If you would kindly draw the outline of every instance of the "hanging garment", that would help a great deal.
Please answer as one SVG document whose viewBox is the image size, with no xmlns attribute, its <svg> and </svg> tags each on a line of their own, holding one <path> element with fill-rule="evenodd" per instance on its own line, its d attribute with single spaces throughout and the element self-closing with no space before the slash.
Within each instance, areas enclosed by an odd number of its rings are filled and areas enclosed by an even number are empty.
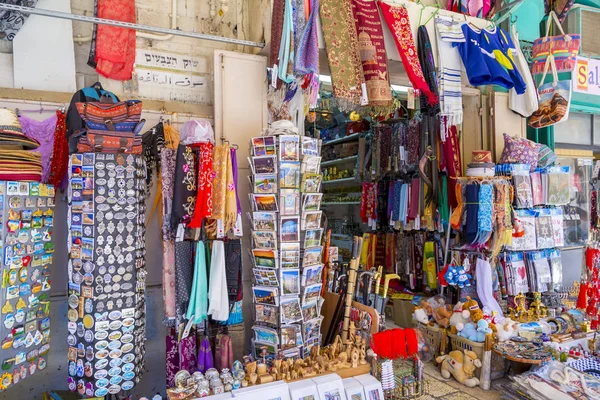
<svg viewBox="0 0 600 400">
<path fill-rule="evenodd" d="M 242 223 L 241 219 L 242 217 L 242 211 L 239 193 L 238 192 L 238 172 L 237 155 L 237 151 L 234 147 L 230 149 L 231 162 L 233 181 L 234 192 L 236 201 L 236 222 L 240 221 L 239 222 L 240 228 Z"/>
<path fill-rule="evenodd" d="M 57 115 L 53 115 L 53 116 L 43 121 L 39 121 L 33 120 L 25 116 L 20 116 L 19 121 L 22 127 L 23 133 L 27 136 L 36 140 L 39 142 L 39 148 L 32 150 L 35 152 L 40 153 L 42 165 L 42 182 L 47 184 L 51 165 L 52 153 L 54 145 L 54 136 L 56 129 L 57 119 L 58 119 Z"/>
<path fill-rule="evenodd" d="M 285 0 L 285 5 L 283 21 L 283 26 L 281 36 L 281 42 L 279 47 L 278 68 L 277 70 L 279 79 L 286 83 L 290 83 L 293 81 L 293 77 L 292 73 L 293 69 L 292 63 L 294 58 L 294 21 L 292 1 L 290 0 Z"/>
<path fill-rule="evenodd" d="M 489 262 L 478 257 L 476 264 L 476 269 L 477 293 L 480 300 L 484 307 L 489 307 L 490 313 L 496 311 L 498 316 L 502 317 L 503 313 L 501 308 L 493 295 L 493 287 L 492 268 Z"/>
<path fill-rule="evenodd" d="M 409 122 L 408 126 L 407 135 L 407 147 L 406 151 L 408 155 L 408 164 L 413 165 L 418 163 L 420 156 L 420 125 L 421 121 L 420 117 L 415 115 Z"/>
<path fill-rule="evenodd" d="M 212 216 L 213 192 L 213 177 L 214 173 L 213 168 L 213 153 L 214 145 L 209 142 L 199 144 L 198 163 L 197 194 L 196 205 L 194 209 L 194 213 L 188 227 L 197 229 L 201 227 L 202 220 Z"/>
<path fill-rule="evenodd" d="M 10 41 L 12 41 L 27 19 L 30 14 L 24 14 L 19 11 L 5 10 L 0 10 L 0 39 Z M 35 8 L 38 0 L 4 0 L 3 3 L 27 7 Z"/>
<path fill-rule="evenodd" d="M 61 111 L 56 111 L 57 121 L 55 129 L 52 153 L 51 164 L 48 176 L 48 183 L 53 185 L 57 189 L 65 179 L 69 166 L 69 152 L 68 143 L 66 139 L 66 114 Z"/>
<path fill-rule="evenodd" d="M 459 22 L 454 22 L 451 17 L 439 16 L 435 18 L 438 58 L 438 65 L 440 73 L 439 78 L 439 93 L 441 114 L 447 118 L 445 125 L 449 127 L 462 124 L 463 115 L 462 98 L 461 65 L 460 56 L 457 49 L 452 43 L 465 41 Z M 442 140 L 445 140 L 446 131 L 442 130 Z"/>
<path fill-rule="evenodd" d="M 214 368 L 213 356 L 209 338 L 205 336 L 203 340 L 202 340 L 200 348 L 198 352 L 198 371 L 205 373 L 209 369 Z"/>
<path fill-rule="evenodd" d="M 98 24 L 93 24 L 92 39 L 91 37 L 90 48 L 87 64 L 89 66 L 95 70 L 97 66 L 96 59 L 97 34 L 97 28 Z M 98 4 L 99 0 L 94 0 L 94 9 L 93 16 L 98 18 Z"/>
<path fill-rule="evenodd" d="M 234 229 L 236 221 L 238 216 L 238 212 L 241 212 L 241 206 L 238 207 L 239 203 L 237 198 L 236 189 L 236 184 L 234 179 L 232 159 L 231 155 L 232 155 L 231 151 L 235 149 L 230 149 L 227 153 L 227 164 L 226 187 L 226 198 L 225 211 L 224 230 L 227 232 Z"/>
<path fill-rule="evenodd" d="M 98 25 L 97 29 L 96 44 L 96 71 L 101 75 L 111 79 L 123 81 L 131 80 L 136 53 L 136 31 L 133 29 L 123 28 L 105 25 Z M 136 17 L 135 0 L 98 0 L 98 17 L 113 20 L 135 23 Z"/>
<path fill-rule="evenodd" d="M 279 53 L 281 41 L 284 19 L 285 8 L 286 0 L 274 0 L 273 5 L 271 23 L 271 32 L 270 55 L 270 66 L 279 65 Z M 277 77 L 272 78 L 277 80 Z"/>
<path fill-rule="evenodd" d="M 197 352 L 196 339 L 195 332 L 191 332 L 188 336 L 180 340 L 179 345 L 179 355 L 180 361 L 179 370 L 193 371 L 197 371 Z"/>
<path fill-rule="evenodd" d="M 376 2 L 371 0 L 352 0 L 352 10 L 358 38 L 358 49 L 364 75 L 367 91 L 369 105 L 374 106 L 385 106 L 390 104 L 392 99 L 388 70 L 387 60 L 387 56 L 383 39 L 383 30 L 379 13 Z"/>
<path fill-rule="evenodd" d="M 293 67 L 294 75 L 302 75 L 297 72 L 297 68 L 294 61 L 298 52 L 302 36 L 303 36 L 307 21 L 305 10 L 305 4 L 304 0 L 299 1 L 292 1 L 293 9 L 293 48 L 294 60 L 289 60 L 294 63 Z"/>
<path fill-rule="evenodd" d="M 176 310 L 175 309 L 176 296 L 175 281 L 175 240 L 163 240 L 162 245 L 163 253 L 162 258 L 163 272 L 162 270 L 163 286 L 163 296 L 165 312 L 165 319 L 164 323 L 172 327 L 175 323 Z"/>
<path fill-rule="evenodd" d="M 227 292 L 225 257 L 224 245 L 223 241 L 215 240 L 213 244 L 210 268 L 209 288 L 208 293 L 209 304 L 208 315 L 211 315 L 213 320 L 220 321 L 226 321 L 229 317 L 229 304 Z"/>
<path fill-rule="evenodd" d="M 170 388 L 175 386 L 175 375 L 179 370 L 180 361 L 179 354 L 179 350 L 177 341 L 177 337 L 174 329 L 170 329 L 166 337 L 166 387 Z"/>
<path fill-rule="evenodd" d="M 411 30 L 408 12 L 404 7 L 390 5 L 384 2 L 379 2 L 380 9 L 393 36 L 399 53 L 402 59 L 402 62 L 413 87 L 427 96 L 429 105 L 434 105 L 438 103 L 438 99 L 436 95 L 431 92 L 423 75 L 422 68 L 419 61 Z"/>
<path fill-rule="evenodd" d="M 173 204 L 171 212 L 171 229 L 175 231 L 180 223 L 186 224 L 190 221 L 193 214 L 196 201 L 196 192 L 197 194 L 194 156 L 191 147 L 181 144 L 177 148 L 175 175 L 174 180 Z"/>
<path fill-rule="evenodd" d="M 229 335 L 224 334 L 220 334 L 216 336 L 215 363 L 215 367 L 219 370 L 226 368 L 231 369 L 233 362 L 233 353 L 231 339 Z"/>
<path fill-rule="evenodd" d="M 509 92 L 509 108 L 514 111 L 525 117 L 530 117 L 538 108 L 538 94 L 527 62 L 522 52 L 519 44 L 518 33 L 516 29 L 516 25 L 513 24 L 511 30 L 511 38 L 516 50 L 513 54 L 515 66 L 522 77 L 526 85 L 525 92 L 522 94 L 517 94 L 516 89 L 512 88 Z"/>
<path fill-rule="evenodd" d="M 175 185 L 176 155 L 176 151 L 169 148 L 165 148 L 160 152 L 161 160 L 161 181 L 162 203 L 162 224 L 163 240 L 166 241 L 175 239 L 175 232 L 172 228 L 171 222 Z"/>
<path fill-rule="evenodd" d="M 302 35 L 299 39 L 295 54 L 294 67 L 297 75 L 311 75 L 310 80 L 303 88 L 309 93 L 309 99 L 310 107 L 313 109 L 317 102 L 319 85 L 319 60 L 318 37 L 318 25 L 317 20 L 319 17 L 319 0 L 311 0 L 310 13 L 307 19 L 305 27 Z"/>
<path fill-rule="evenodd" d="M 216 147 L 214 152 L 213 167 L 214 171 L 213 178 L 213 206 L 212 219 L 217 220 L 224 220 L 226 215 L 227 185 L 228 167 L 230 154 L 228 145 L 224 144 Z"/>
<path fill-rule="evenodd" d="M 226 323 L 226 325 L 233 325 L 240 324 L 244 322 L 243 318 L 242 307 L 243 301 L 241 300 L 236 302 L 235 302 L 232 309 L 230 310 L 230 314 L 228 319 Z"/>
<path fill-rule="evenodd" d="M 242 268 L 241 239 L 236 239 L 234 240 L 229 240 L 225 243 L 226 273 L 227 289 L 230 308 L 238 301 L 242 299 L 243 292 L 242 281 Z"/>
<path fill-rule="evenodd" d="M 197 242 L 194 266 L 194 275 L 191 295 L 185 319 L 192 320 L 194 324 L 200 324 L 207 318 L 208 302 L 208 292 L 206 256 L 205 255 L 205 244 L 201 241 Z"/>
<path fill-rule="evenodd" d="M 465 241 L 469 244 L 474 244 L 477 238 L 478 228 L 479 193 L 479 185 L 475 184 L 468 184 L 466 187 L 466 200 L 465 198 L 466 206 L 465 210 L 466 216 L 466 222 L 463 231 L 465 235 Z"/>
<path fill-rule="evenodd" d="M 337 103 L 343 109 L 352 109 L 357 105 L 361 104 L 362 85 L 365 81 L 358 49 L 358 37 L 352 13 L 351 0 L 321 0 L 321 9 L 320 14 L 324 40 L 325 41 L 333 88 L 333 93 Z"/>
<path fill-rule="evenodd" d="M 484 246 L 487 242 L 492 234 L 493 222 L 493 184 L 481 184 L 479 190 L 479 201 L 477 217 L 478 227 L 477 225 L 478 232 L 475 241 L 478 246 Z"/>
<path fill-rule="evenodd" d="M 462 164 L 460 150 L 460 143 L 458 138 L 456 126 L 450 126 L 447 131 L 448 133 L 446 139 L 442 144 L 442 148 L 444 155 L 446 170 L 448 174 L 449 180 L 448 184 L 450 188 L 455 188 L 457 182 L 456 177 L 462 176 Z M 458 203 L 457 198 L 457 193 L 453 190 L 448 190 L 448 202 L 450 207 L 456 208 Z M 446 120 L 447 122 L 446 116 L 441 116 L 440 121 Z"/>
<path fill-rule="evenodd" d="M 182 241 L 180 242 L 175 242 L 175 309 L 176 327 L 183 321 L 190 301 L 193 278 L 193 242 L 189 241 Z"/>
<path fill-rule="evenodd" d="M 151 186 L 153 179 L 154 170 L 158 174 L 160 170 L 160 153 L 165 146 L 164 135 L 164 126 L 162 122 L 159 122 L 156 126 L 152 127 L 149 131 L 145 132 L 142 137 L 142 143 L 143 153 L 146 164 L 146 182 L 147 189 L 146 191 L 148 197 L 151 192 Z"/>
<path fill-rule="evenodd" d="M 439 98 L 438 91 L 438 83 L 435 62 L 433 55 L 432 48 L 428 32 L 426 26 L 422 25 L 418 27 L 417 36 L 417 46 L 419 62 L 422 68 L 422 73 L 430 92 Z M 440 105 L 438 101 L 433 105 L 429 106 L 426 97 L 421 96 L 421 109 L 429 115 L 437 115 L 440 111 Z"/>
</svg>

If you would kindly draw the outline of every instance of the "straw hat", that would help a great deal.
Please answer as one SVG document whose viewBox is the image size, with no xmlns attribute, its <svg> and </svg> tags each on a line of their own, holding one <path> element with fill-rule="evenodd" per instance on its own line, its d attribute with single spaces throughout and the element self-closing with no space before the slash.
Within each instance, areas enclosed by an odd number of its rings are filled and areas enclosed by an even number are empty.
<svg viewBox="0 0 600 400">
<path fill-rule="evenodd" d="M 21 125 L 15 112 L 11 110 L 0 108 L 0 147 L 15 146 L 30 150 L 35 149 L 39 147 L 39 141 L 24 135 Z"/>
</svg>

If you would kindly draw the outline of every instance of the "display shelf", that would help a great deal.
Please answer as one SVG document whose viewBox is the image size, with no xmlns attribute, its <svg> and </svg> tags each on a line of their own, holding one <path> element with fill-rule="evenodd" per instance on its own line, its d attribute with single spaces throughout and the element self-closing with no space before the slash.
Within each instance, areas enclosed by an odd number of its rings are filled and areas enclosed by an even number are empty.
<svg viewBox="0 0 600 400">
<path fill-rule="evenodd" d="M 340 183 L 351 182 L 355 181 L 355 177 L 351 177 L 347 178 L 344 178 L 326 181 L 323 181 L 322 184 L 331 184 Z"/>
<path fill-rule="evenodd" d="M 363 132 L 359 132 L 341 138 L 335 139 L 325 142 L 322 143 L 322 145 L 331 145 L 341 143 L 358 139 L 362 133 Z"/>
<path fill-rule="evenodd" d="M 358 157 L 358 155 L 353 155 L 355 156 L 351 156 L 333 160 L 321 162 L 321 167 L 324 167 L 349 161 L 356 160 Z"/>
</svg>

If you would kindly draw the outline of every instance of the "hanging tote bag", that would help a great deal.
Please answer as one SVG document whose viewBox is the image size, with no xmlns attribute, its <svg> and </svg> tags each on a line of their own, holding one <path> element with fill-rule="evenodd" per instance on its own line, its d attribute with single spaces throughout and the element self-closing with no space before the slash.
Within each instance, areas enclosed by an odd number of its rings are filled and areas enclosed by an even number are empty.
<svg viewBox="0 0 600 400">
<path fill-rule="evenodd" d="M 543 73 L 542 78 L 538 87 L 539 101 L 538 110 L 533 113 L 527 122 L 529 126 L 536 129 L 547 127 L 560 122 L 567 121 L 571 99 L 571 80 L 559 81 L 557 70 L 553 54 L 547 58 Z M 553 81 L 550 83 L 543 84 L 550 66 L 552 69 Z"/>
<path fill-rule="evenodd" d="M 576 64 L 576 57 L 579 51 L 581 36 L 580 34 L 565 34 L 561 25 L 555 12 L 551 11 L 548 16 L 546 24 L 546 36 L 535 40 L 532 49 L 532 56 L 533 60 L 532 69 L 532 74 L 539 74 L 543 73 L 547 58 L 553 54 L 558 72 L 571 72 L 574 68 Z M 555 22 L 562 35 L 554 36 L 549 36 L 550 26 Z"/>
</svg>

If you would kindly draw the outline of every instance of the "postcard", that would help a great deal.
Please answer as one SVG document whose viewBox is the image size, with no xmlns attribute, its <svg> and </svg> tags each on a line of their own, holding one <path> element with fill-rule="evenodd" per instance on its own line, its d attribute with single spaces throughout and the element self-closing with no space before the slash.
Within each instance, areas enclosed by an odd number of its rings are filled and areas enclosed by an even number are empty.
<svg viewBox="0 0 600 400">
<path fill-rule="evenodd" d="M 330 262 L 334 262 L 338 261 L 339 256 L 338 253 L 338 247 L 336 246 L 332 246 L 330 247 L 329 248 L 329 252 L 328 259 Z"/>
<path fill-rule="evenodd" d="M 318 265 L 309 266 L 304 268 L 302 274 L 302 278 L 301 282 L 302 286 L 310 286 L 314 284 L 321 283 L 322 279 L 323 264 L 316 264 Z"/>
<path fill-rule="evenodd" d="M 297 216 L 289 216 L 283 217 L 282 215 L 281 220 L 281 229 L 280 236 L 281 242 L 296 242 L 300 240 L 300 218 Z"/>
<path fill-rule="evenodd" d="M 320 140 L 318 139 L 308 137 L 304 136 L 303 138 L 302 136 L 302 155 L 306 156 L 307 155 L 319 155 L 320 153 Z"/>
<path fill-rule="evenodd" d="M 303 326 L 303 331 L 304 341 L 307 341 L 312 338 L 318 337 L 320 334 L 322 319 L 322 317 L 320 317 L 307 321 Z"/>
<path fill-rule="evenodd" d="M 277 199 L 275 194 L 252 194 L 253 201 L 254 205 L 254 211 L 278 211 Z"/>
<path fill-rule="evenodd" d="M 280 161 L 299 161 L 299 135 L 279 135 L 279 143 Z"/>
<path fill-rule="evenodd" d="M 300 274 L 299 269 L 286 269 L 281 271 L 281 284 L 282 296 L 289 295 L 298 295 L 300 292 Z"/>
<path fill-rule="evenodd" d="M 271 174 L 276 172 L 276 156 L 260 156 L 258 157 L 252 157 L 252 161 L 253 171 L 254 174 L 267 174 L 271 173 Z"/>
<path fill-rule="evenodd" d="M 302 230 L 318 229 L 321 228 L 321 223 L 322 211 L 305 211 L 302 216 Z"/>
<path fill-rule="evenodd" d="M 323 196 L 322 193 L 310 193 L 306 194 L 303 194 L 302 206 L 302 210 L 305 211 L 318 211 L 320 208 L 321 201 Z"/>
<path fill-rule="evenodd" d="M 271 344 L 279 345 L 279 337 L 278 333 L 275 329 L 258 326 L 253 326 L 252 328 L 255 334 L 254 341 L 273 343 Z"/>
<path fill-rule="evenodd" d="M 266 353 L 266 357 L 274 357 L 278 352 L 278 347 L 272 343 L 266 342 L 254 341 L 253 346 L 254 344 L 254 355 L 255 359 L 262 359 L 263 355 L 263 349 Z"/>
<path fill-rule="evenodd" d="M 290 297 L 282 297 L 280 303 L 281 315 L 281 319 L 282 323 L 287 324 L 302 321 L 302 315 L 299 298 L 296 296 L 292 296 Z"/>
<path fill-rule="evenodd" d="M 253 231 L 252 233 L 253 243 L 253 247 L 267 249 L 277 249 L 277 235 L 275 231 Z"/>
<path fill-rule="evenodd" d="M 319 229 L 314 229 L 306 230 L 304 240 L 304 247 L 306 248 L 318 246 L 321 244 L 322 235 L 323 233 L 323 229 L 321 228 Z"/>
<path fill-rule="evenodd" d="M 279 286 L 277 275 L 277 271 L 273 269 L 255 268 L 254 267 L 253 272 L 256 284 L 260 286 L 269 286 L 274 287 Z"/>
<path fill-rule="evenodd" d="M 306 304 L 302 306 L 302 309 L 303 319 L 305 323 L 309 321 L 319 317 L 318 303 L 319 302 L 315 301 Z"/>
<path fill-rule="evenodd" d="M 277 251 L 270 249 L 253 249 L 252 252 L 254 258 L 255 266 L 265 268 L 270 268 L 277 269 Z"/>
<path fill-rule="evenodd" d="M 279 180 L 279 184 L 280 188 L 298 188 L 300 185 L 300 162 L 294 161 L 283 161 L 280 163 Z"/>
<path fill-rule="evenodd" d="M 255 314 L 256 314 L 255 318 L 256 322 L 264 323 L 273 326 L 278 326 L 278 308 L 274 306 L 259 304 L 255 304 Z"/>
<path fill-rule="evenodd" d="M 255 303 L 275 306 L 278 305 L 278 288 L 264 287 L 260 286 L 256 286 L 252 288 L 254 296 Z"/>
<path fill-rule="evenodd" d="M 298 215 L 300 207 L 300 193 L 299 189 L 280 189 L 280 215 Z"/>
<path fill-rule="evenodd" d="M 258 212 L 253 212 L 253 229 L 257 231 L 272 231 L 276 230 L 277 226 L 277 217 L 275 212 L 260 212 L 256 211 Z"/>
<path fill-rule="evenodd" d="M 254 180 L 253 189 L 254 193 L 263 194 L 277 193 L 277 175 L 273 173 L 271 174 L 258 174 L 254 175 Z"/>
<path fill-rule="evenodd" d="M 253 150 L 254 156 L 261 156 L 276 155 L 275 137 L 271 136 L 265 136 L 263 137 L 258 137 L 252 138 Z"/>
<path fill-rule="evenodd" d="M 304 249 L 303 266 L 305 268 L 312 265 L 320 264 L 321 260 L 322 246 L 317 246 L 319 247 L 316 247 Z"/>
<path fill-rule="evenodd" d="M 282 269 L 293 268 L 298 268 L 300 260 L 300 243 L 296 242 L 294 243 L 281 243 L 281 248 L 279 252 L 280 256 L 280 266 Z"/>
<path fill-rule="evenodd" d="M 303 341 L 302 337 L 301 328 L 299 325 L 287 325 L 281 327 L 281 346 L 282 350 L 303 346 Z"/>
<path fill-rule="evenodd" d="M 322 180 L 322 174 L 310 173 L 306 173 L 302 175 L 301 191 L 304 193 L 315 193 L 319 192 Z"/>
<path fill-rule="evenodd" d="M 305 156 L 302 160 L 301 168 L 301 172 L 302 174 L 307 173 L 311 173 L 318 174 L 320 171 L 321 156 Z"/>
<path fill-rule="evenodd" d="M 315 284 L 304 288 L 303 300 L 303 304 L 306 304 L 310 302 L 317 301 L 320 296 L 322 285 L 320 282 L 319 284 Z"/>
</svg>

